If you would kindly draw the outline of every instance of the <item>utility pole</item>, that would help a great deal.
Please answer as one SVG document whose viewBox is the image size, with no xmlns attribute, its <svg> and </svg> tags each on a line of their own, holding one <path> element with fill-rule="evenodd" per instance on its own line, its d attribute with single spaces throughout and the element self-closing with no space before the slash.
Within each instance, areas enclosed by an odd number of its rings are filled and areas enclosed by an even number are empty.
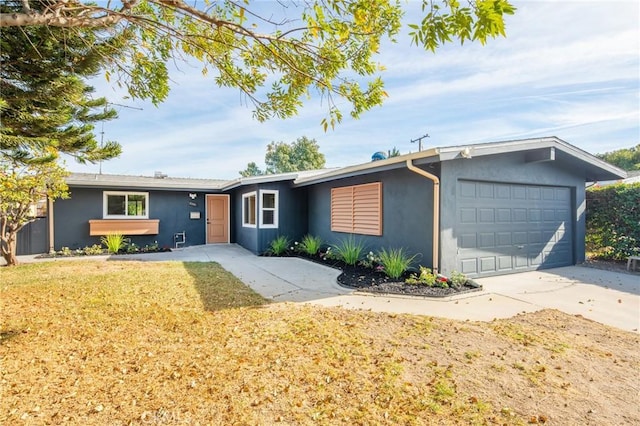
<svg viewBox="0 0 640 426">
<path fill-rule="evenodd" d="M 104 107 L 104 112 L 106 113 L 107 106 L 110 105 L 127 108 L 130 109 L 143 111 L 143 108 L 129 106 L 110 102 L 107 102 Z M 101 123 L 100 141 L 100 145 L 101 149 L 103 147 L 104 131 L 104 119 Z M 99 173 L 101 176 L 102 172 L 102 160 L 99 160 Z"/>
<path fill-rule="evenodd" d="M 419 146 L 419 151 L 422 151 L 422 139 L 430 137 L 429 134 L 426 134 L 420 137 L 410 141 L 412 143 L 418 142 Z"/>
</svg>

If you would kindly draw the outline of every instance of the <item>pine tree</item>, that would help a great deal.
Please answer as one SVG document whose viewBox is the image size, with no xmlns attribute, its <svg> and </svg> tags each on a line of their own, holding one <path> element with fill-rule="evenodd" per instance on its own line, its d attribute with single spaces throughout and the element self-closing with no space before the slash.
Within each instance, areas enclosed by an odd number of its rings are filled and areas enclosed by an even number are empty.
<svg viewBox="0 0 640 426">
<path fill-rule="evenodd" d="M 0 153 L 2 157 L 21 162 L 40 162 L 53 160 L 60 153 L 68 154 L 81 162 L 94 162 L 115 157 L 120 154 L 120 145 L 114 142 L 108 142 L 101 147 L 94 135 L 94 123 L 115 118 L 117 112 L 108 106 L 106 98 L 92 98 L 93 88 L 85 83 L 83 78 L 95 75 L 104 64 L 109 53 L 116 54 L 123 35 L 113 38 L 105 37 L 97 30 L 44 27 L 9 27 L 0 29 L 0 94 L 3 106 L 1 113 L 2 125 L 0 129 Z"/>
</svg>

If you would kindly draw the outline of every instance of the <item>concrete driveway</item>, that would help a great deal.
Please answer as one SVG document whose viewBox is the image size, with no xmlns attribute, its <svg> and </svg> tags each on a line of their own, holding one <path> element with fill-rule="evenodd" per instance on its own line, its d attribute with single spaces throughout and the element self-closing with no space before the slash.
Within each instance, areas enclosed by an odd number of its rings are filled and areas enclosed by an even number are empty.
<svg viewBox="0 0 640 426">
<path fill-rule="evenodd" d="M 628 331 L 638 332 L 640 325 L 640 276 L 601 270 L 580 266 L 567 267 L 485 278 L 475 280 L 483 286 L 484 291 L 441 299 L 429 299 L 412 297 L 367 295 L 357 293 L 313 301 L 324 306 L 342 306 L 348 308 L 370 309 L 374 311 L 428 315 L 463 320 L 491 321 L 496 318 L 509 318 L 519 313 L 532 312 L 547 308 L 556 309 L 572 315 L 579 315 L 592 320 Z"/>
<path fill-rule="evenodd" d="M 435 316 L 464 320 L 490 321 L 496 318 L 508 318 L 520 313 L 550 308 L 577 315 L 625 330 L 638 332 L 640 325 L 640 275 L 614 272 L 579 266 L 574 266 L 478 279 L 484 291 L 440 299 L 359 293 L 339 286 L 336 281 L 340 271 L 297 258 L 281 258 L 259 257 L 234 244 L 189 247 L 171 252 L 128 256 L 105 256 L 103 259 L 157 261 L 216 261 L 261 295 L 276 302 L 311 303 L 326 306 L 338 306 L 354 309 L 367 309 L 380 312 L 405 313 Z M 33 256 L 20 257 L 23 262 L 34 261 Z"/>
</svg>

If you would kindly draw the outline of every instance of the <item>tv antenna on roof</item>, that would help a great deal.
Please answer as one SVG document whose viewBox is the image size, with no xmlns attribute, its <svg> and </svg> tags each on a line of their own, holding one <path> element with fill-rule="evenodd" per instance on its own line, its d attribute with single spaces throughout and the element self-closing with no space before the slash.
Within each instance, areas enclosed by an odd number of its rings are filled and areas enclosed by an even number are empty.
<svg viewBox="0 0 640 426">
<path fill-rule="evenodd" d="M 143 108 L 130 106 L 125 105 L 116 103 L 108 102 L 107 101 L 104 107 L 105 112 L 106 112 L 107 106 L 110 105 L 126 108 L 136 110 L 143 110 Z M 104 147 L 103 146 L 104 133 L 104 119 L 101 123 L 100 142 L 100 148 Z M 99 174 L 102 174 L 102 160 L 99 160 Z"/>
<path fill-rule="evenodd" d="M 420 137 L 410 141 L 412 143 L 418 142 L 419 146 L 419 147 L 418 151 L 422 151 L 422 139 L 430 137 L 429 134 L 426 134 Z"/>
</svg>

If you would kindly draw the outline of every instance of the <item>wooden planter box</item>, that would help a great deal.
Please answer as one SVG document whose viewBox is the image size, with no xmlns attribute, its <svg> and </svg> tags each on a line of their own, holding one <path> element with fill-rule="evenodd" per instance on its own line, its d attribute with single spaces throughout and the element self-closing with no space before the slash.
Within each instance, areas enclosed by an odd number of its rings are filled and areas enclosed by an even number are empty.
<svg viewBox="0 0 640 426">
<path fill-rule="evenodd" d="M 132 235 L 157 235 L 159 232 L 159 219 L 103 219 L 101 220 L 89 220 L 90 236 L 102 236 L 111 234 Z"/>
</svg>

